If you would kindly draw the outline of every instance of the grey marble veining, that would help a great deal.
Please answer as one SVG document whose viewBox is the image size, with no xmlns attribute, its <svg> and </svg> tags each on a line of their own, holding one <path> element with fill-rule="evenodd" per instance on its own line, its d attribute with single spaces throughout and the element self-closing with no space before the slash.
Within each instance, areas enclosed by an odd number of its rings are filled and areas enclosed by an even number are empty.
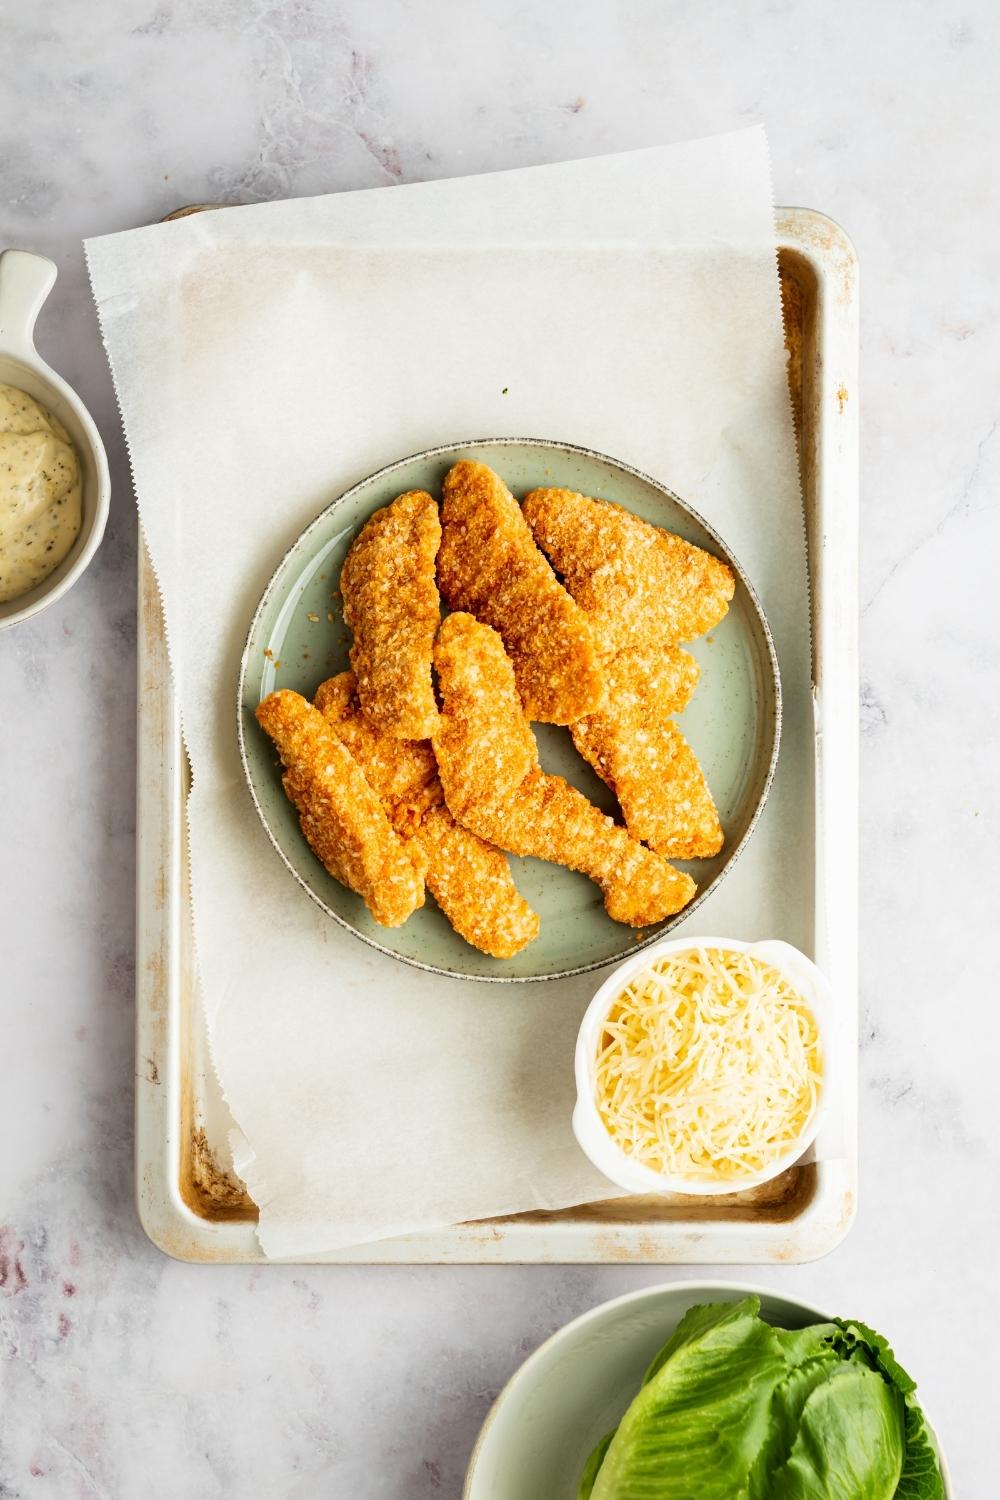
<svg viewBox="0 0 1000 1500">
<path fill-rule="evenodd" d="M 850 1240 L 818 1265 L 745 1273 L 867 1320 L 891 1334 L 945 1438 L 963 1500 L 993 1500 L 999 1162 L 994 1058 L 1000 1042 L 992 938 L 998 887 L 998 638 L 994 623 L 1000 470 L 1000 295 L 997 276 L 1000 12 L 986 0 L 961 5 L 733 3 L 485 5 L 242 0 L 107 0 L 87 7 L 57 0 L 3 14 L 2 242 L 52 254 L 61 274 L 38 331 L 41 350 L 83 393 L 107 439 L 115 491 L 107 540 L 85 580 L 40 619 L 0 636 L 1 765 L 6 793 L 0 889 L 0 1497 L 306 1497 L 406 1500 L 458 1495 L 469 1447 L 493 1396 L 525 1354 L 561 1323 L 604 1297 L 684 1272 L 634 1268 L 200 1269 L 168 1262 L 146 1242 L 133 1215 L 131 1166 L 134 819 L 134 513 L 114 402 L 86 286 L 80 237 L 153 220 L 185 202 L 261 199 L 475 172 L 703 134 L 763 119 L 770 130 L 777 201 L 821 207 L 854 236 L 863 268 L 862 1208 Z"/>
</svg>

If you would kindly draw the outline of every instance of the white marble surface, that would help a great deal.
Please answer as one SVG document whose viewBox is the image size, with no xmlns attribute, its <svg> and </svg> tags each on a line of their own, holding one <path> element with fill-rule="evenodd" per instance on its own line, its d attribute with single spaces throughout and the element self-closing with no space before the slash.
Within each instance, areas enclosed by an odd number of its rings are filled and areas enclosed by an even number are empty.
<svg viewBox="0 0 1000 1500">
<path fill-rule="evenodd" d="M 4 10 L 3 242 L 52 254 L 62 274 L 40 328 L 39 345 L 89 401 L 110 446 L 115 493 L 108 539 L 87 578 L 43 618 L 0 636 L 1 767 L 8 792 L 3 833 L 0 1100 L 0 1497 L 305 1497 L 406 1500 L 458 1495 L 467 1452 L 492 1397 L 526 1352 L 558 1325 L 601 1299 L 670 1275 L 653 1269 L 196 1269 L 169 1262 L 146 1242 L 132 1212 L 133 773 L 135 520 L 114 404 L 84 278 L 80 237 L 155 219 L 183 202 L 290 195 L 485 170 L 702 134 L 763 118 L 770 130 L 778 201 L 821 207 L 848 227 L 860 251 L 864 279 L 862 982 L 863 1203 L 852 1237 L 824 1263 L 745 1274 L 875 1322 L 914 1369 L 948 1446 L 962 1500 L 995 1496 L 998 1194 L 996 977 L 982 941 L 997 925 L 998 655 L 994 626 L 1000 468 L 997 262 L 1000 14 L 989 0 L 933 4 L 647 3 L 463 4 L 202 0 L 56 1 Z"/>
</svg>

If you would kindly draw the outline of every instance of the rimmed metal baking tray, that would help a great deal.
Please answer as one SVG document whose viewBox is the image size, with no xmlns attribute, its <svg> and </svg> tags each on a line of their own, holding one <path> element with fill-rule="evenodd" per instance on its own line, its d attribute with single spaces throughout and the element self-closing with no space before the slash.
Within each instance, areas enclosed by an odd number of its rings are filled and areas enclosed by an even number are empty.
<svg viewBox="0 0 1000 1500">
<path fill-rule="evenodd" d="M 265 1262 L 255 1233 L 256 1208 L 225 1168 L 227 1132 L 233 1126 L 213 1071 L 195 983 L 184 816 L 189 775 L 171 683 L 158 590 L 144 546 L 140 547 L 138 589 L 138 710 L 136 1160 L 138 1212 L 148 1236 L 169 1255 L 197 1262 Z M 858 265 L 852 243 L 834 222 L 814 210 L 780 209 L 776 220 L 792 401 L 798 438 L 811 588 L 815 746 L 815 887 L 812 955 L 829 976 L 855 1036 L 857 996 L 857 819 Z M 557 1262 L 733 1263 L 806 1261 L 825 1254 L 847 1233 L 856 1212 L 857 1048 L 841 1074 L 845 1126 L 842 1157 L 800 1163 L 763 1188 L 716 1198 L 638 1196 L 468 1223 L 304 1258 L 330 1263 Z"/>
</svg>

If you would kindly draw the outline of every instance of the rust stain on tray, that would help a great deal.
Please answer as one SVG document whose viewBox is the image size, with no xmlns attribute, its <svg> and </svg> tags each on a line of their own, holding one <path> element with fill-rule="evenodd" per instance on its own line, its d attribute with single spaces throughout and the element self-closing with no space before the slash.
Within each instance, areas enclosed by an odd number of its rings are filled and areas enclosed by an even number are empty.
<svg viewBox="0 0 1000 1500">
<path fill-rule="evenodd" d="M 204 1129 L 199 1126 L 191 1133 L 186 1172 L 182 1169 L 182 1192 L 187 1205 L 201 1217 L 213 1220 L 245 1219 L 256 1216 L 256 1207 L 248 1196 L 244 1187 L 221 1166 L 207 1139 Z"/>
</svg>

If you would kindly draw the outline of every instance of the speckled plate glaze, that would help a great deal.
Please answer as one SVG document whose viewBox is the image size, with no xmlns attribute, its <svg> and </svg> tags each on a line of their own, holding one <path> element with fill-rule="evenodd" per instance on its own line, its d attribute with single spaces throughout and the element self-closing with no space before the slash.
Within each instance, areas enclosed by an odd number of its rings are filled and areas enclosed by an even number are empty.
<svg viewBox="0 0 1000 1500">
<path fill-rule="evenodd" d="M 662 485 L 619 461 L 576 446 L 549 441 L 507 438 L 449 445 L 422 452 L 376 472 L 339 497 L 308 526 L 281 561 L 256 610 L 244 650 L 239 683 L 239 738 L 242 758 L 253 801 L 274 846 L 295 878 L 328 914 L 372 946 L 403 961 L 452 976 L 491 981 L 522 981 L 563 977 L 614 963 L 661 937 L 698 908 L 739 856 L 758 818 L 774 774 L 780 730 L 780 686 L 774 646 L 760 603 L 733 554 L 705 521 Z M 337 590 L 342 562 L 356 533 L 372 513 L 406 490 L 422 487 L 437 495 L 448 468 L 460 458 L 476 459 L 492 466 L 520 499 L 533 486 L 561 486 L 614 501 L 727 560 L 738 580 L 734 599 L 723 624 L 689 647 L 703 669 L 698 689 L 679 722 L 701 761 L 721 815 L 727 843 L 715 859 L 679 863 L 698 881 L 698 895 L 681 914 L 641 933 L 609 920 L 597 887 L 584 876 L 538 860 L 510 857 L 515 882 L 543 920 L 539 937 L 513 960 L 495 960 L 477 952 L 455 934 L 428 893 L 426 905 L 397 930 L 374 924 L 361 899 L 328 875 L 307 846 L 283 791 L 273 747 L 255 722 L 254 709 L 276 687 L 292 688 L 311 698 L 322 679 L 347 667 L 349 638 Z M 613 796 L 578 756 L 566 729 L 535 725 L 544 769 L 563 775 L 609 813 L 617 812 Z"/>
</svg>

